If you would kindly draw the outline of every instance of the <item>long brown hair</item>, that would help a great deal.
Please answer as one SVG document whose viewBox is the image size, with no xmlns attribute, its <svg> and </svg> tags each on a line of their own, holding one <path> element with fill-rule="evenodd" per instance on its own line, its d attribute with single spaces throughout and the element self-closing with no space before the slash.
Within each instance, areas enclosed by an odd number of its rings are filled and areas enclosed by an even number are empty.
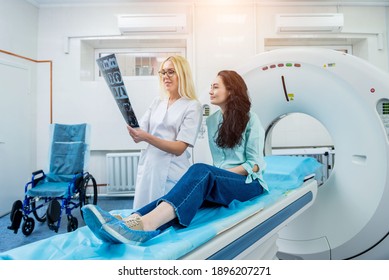
<svg viewBox="0 0 389 280">
<path fill-rule="evenodd" d="M 246 127 L 250 117 L 249 113 L 251 106 L 251 102 L 248 93 L 248 88 L 242 77 L 234 71 L 228 70 L 223 70 L 218 73 L 218 75 L 222 80 L 229 94 L 229 95 L 226 101 L 225 111 L 223 113 L 223 122 L 219 125 L 218 134 L 216 141 L 217 145 L 222 148 L 233 148 L 241 143 L 243 137 L 243 133 Z"/>
</svg>

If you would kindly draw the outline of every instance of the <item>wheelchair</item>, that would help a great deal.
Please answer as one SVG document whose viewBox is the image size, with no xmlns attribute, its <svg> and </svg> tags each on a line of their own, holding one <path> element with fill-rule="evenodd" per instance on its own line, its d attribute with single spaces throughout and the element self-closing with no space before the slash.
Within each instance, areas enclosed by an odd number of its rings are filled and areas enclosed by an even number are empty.
<svg viewBox="0 0 389 280">
<path fill-rule="evenodd" d="M 64 124 L 51 124 L 51 146 L 49 154 L 49 167 L 46 173 L 42 170 L 32 172 L 32 179 L 24 186 L 24 201 L 18 200 L 14 202 L 10 214 L 11 225 L 7 227 L 16 234 L 22 224 L 22 232 L 25 236 L 29 236 L 33 232 L 35 225 L 35 220 L 42 223 L 47 222 L 49 229 L 57 232 L 61 224 L 62 213 L 65 212 L 67 219 L 67 231 L 70 232 L 78 229 L 78 219 L 72 213 L 73 210 L 79 207 L 82 218 L 82 206 L 90 203 L 97 204 L 97 186 L 95 178 L 88 172 L 85 171 L 89 157 L 89 125 L 85 124 L 68 125 Z M 35 218 L 31 218 L 31 213 Z"/>
</svg>

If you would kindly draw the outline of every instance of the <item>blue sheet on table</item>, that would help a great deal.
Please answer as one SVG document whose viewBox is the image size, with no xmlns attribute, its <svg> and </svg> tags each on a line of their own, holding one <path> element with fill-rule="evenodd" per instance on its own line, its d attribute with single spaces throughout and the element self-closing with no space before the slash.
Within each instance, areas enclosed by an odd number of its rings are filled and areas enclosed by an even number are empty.
<svg viewBox="0 0 389 280">
<path fill-rule="evenodd" d="M 123 244 L 108 244 L 97 239 L 87 226 L 82 227 L 73 232 L 61 234 L 16 248 L 0 254 L 0 259 L 20 259 L 24 260 L 31 259 L 38 260 L 57 259 L 73 259 L 82 260 L 89 259 L 93 260 L 98 259 L 177 259 L 210 240 L 223 230 L 275 202 L 289 191 L 302 185 L 305 176 L 316 172 L 321 165 L 314 158 L 287 156 L 272 156 L 266 157 L 267 167 L 264 177 L 271 191 L 249 201 L 243 202 L 234 201 L 227 207 L 218 207 L 201 209 L 196 215 L 190 226 L 186 228 L 170 227 L 161 234 L 145 243 Z M 116 213 L 128 213 L 132 210 L 116 210 Z"/>
</svg>

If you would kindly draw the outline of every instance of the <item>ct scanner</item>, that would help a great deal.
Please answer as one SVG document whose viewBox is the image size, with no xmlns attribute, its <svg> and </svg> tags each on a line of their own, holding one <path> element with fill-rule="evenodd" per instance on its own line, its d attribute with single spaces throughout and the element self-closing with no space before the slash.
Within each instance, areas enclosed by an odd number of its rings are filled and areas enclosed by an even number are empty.
<svg viewBox="0 0 389 280">
<path fill-rule="evenodd" d="M 258 55 L 237 71 L 244 77 L 249 89 L 253 108 L 258 115 L 266 131 L 265 154 L 269 158 L 283 160 L 287 157 L 271 157 L 271 132 L 276 123 L 287 114 L 299 112 L 307 114 L 320 121 L 331 134 L 336 153 L 334 167 L 328 179 L 318 188 L 317 181 L 312 178 L 299 182 L 299 187 L 289 191 L 289 184 L 280 184 L 287 192 L 275 188 L 268 193 L 248 202 L 235 204 L 228 208 L 206 209 L 198 212 L 191 226 L 183 229 L 170 228 L 144 245 L 133 244 L 106 246 L 85 226 L 76 231 L 31 243 L 0 254 L 1 259 L 209 259 L 389 259 L 389 184 L 388 180 L 389 142 L 389 75 L 358 58 L 339 52 L 323 49 L 304 49 L 294 48 L 268 52 Z M 204 126 L 193 150 L 194 162 L 210 162 L 210 155 Z M 208 89 L 201 100 L 211 114 L 216 108 L 209 104 Z M 278 167 L 289 168 L 293 164 L 282 162 Z"/>
<path fill-rule="evenodd" d="M 312 206 L 282 229 L 279 233 L 277 257 L 283 259 L 389 259 L 389 177 L 389 75 L 361 59 L 344 53 L 326 49 L 306 48 L 290 48 L 262 53 L 238 70 L 247 83 L 252 101 L 252 108 L 258 115 L 267 133 L 265 148 L 265 155 L 271 155 L 271 131 L 278 120 L 290 113 L 300 112 L 314 117 L 324 125 L 332 137 L 336 152 L 335 165 L 328 180 L 319 188 L 316 199 Z M 203 152 L 208 140 L 204 138 L 197 141 L 193 156 L 196 162 L 207 162 L 211 157 Z M 209 97 L 206 93 L 200 101 L 209 104 Z M 216 109 L 210 105 L 210 114 Z"/>
</svg>

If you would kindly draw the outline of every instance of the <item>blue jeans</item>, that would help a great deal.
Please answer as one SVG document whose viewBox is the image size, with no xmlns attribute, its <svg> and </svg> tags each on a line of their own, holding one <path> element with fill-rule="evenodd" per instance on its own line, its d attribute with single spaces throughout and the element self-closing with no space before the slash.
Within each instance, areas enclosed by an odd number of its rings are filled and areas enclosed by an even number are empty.
<svg viewBox="0 0 389 280">
<path fill-rule="evenodd" d="M 177 183 L 172 190 L 162 197 L 136 211 L 139 215 L 144 215 L 155 209 L 160 202 L 164 201 L 172 205 L 176 212 L 178 223 L 184 227 L 188 226 L 200 208 L 210 204 L 213 205 L 228 206 L 233 200 L 237 200 L 243 202 L 259 195 L 264 191 L 257 179 L 251 183 L 245 184 L 246 176 L 241 175 L 209 165 L 199 163 L 191 166 L 188 170 Z M 176 220 L 162 226 L 158 229 L 162 230 L 177 222 Z"/>
</svg>

